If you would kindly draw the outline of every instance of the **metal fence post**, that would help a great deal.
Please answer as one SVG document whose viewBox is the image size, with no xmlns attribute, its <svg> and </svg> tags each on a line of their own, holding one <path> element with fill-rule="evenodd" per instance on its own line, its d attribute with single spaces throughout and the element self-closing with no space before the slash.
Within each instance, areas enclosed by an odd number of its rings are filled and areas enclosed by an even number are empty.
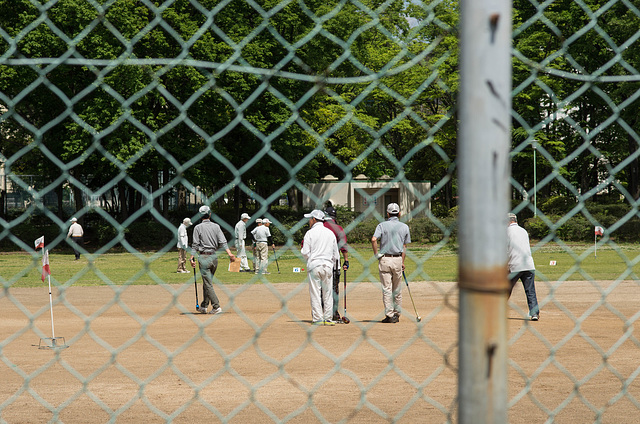
<svg viewBox="0 0 640 424">
<path fill-rule="evenodd" d="M 510 166 L 509 158 L 511 107 L 511 0 L 462 0 L 461 5 L 461 84 L 459 104 L 461 126 L 458 146 L 460 207 L 459 212 L 459 355 L 458 407 L 460 423 L 507 423 L 507 357 L 506 312 L 508 286 L 506 263 L 506 235 Z"/>
</svg>

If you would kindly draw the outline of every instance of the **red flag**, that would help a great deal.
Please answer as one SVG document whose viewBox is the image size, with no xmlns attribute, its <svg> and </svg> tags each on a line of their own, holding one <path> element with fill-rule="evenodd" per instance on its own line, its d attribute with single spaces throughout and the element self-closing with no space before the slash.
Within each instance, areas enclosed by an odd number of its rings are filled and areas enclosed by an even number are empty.
<svg viewBox="0 0 640 424">
<path fill-rule="evenodd" d="M 598 226 L 596 226 L 595 229 L 595 235 L 598 236 L 602 236 L 604 232 L 604 229 L 602 227 Z"/>
<path fill-rule="evenodd" d="M 48 250 L 47 249 L 43 255 L 42 264 L 42 281 L 44 281 L 47 276 L 51 275 L 50 269 L 49 262 Z"/>
<path fill-rule="evenodd" d="M 35 247 L 35 250 L 37 250 L 40 248 L 44 248 L 44 236 L 39 237 L 41 238 L 36 239 L 34 243 Z"/>
</svg>

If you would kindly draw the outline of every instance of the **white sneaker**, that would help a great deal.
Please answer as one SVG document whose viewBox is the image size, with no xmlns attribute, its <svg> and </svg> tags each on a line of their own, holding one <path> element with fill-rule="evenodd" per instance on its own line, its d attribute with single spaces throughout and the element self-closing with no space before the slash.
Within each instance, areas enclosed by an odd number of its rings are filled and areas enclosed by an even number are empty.
<svg viewBox="0 0 640 424">
<path fill-rule="evenodd" d="M 209 313 L 210 314 L 217 314 L 222 312 L 222 311 L 221 307 L 220 307 L 216 309 L 212 309 Z"/>
<path fill-rule="evenodd" d="M 199 312 L 203 314 L 207 314 L 207 308 L 200 307 L 199 310 Z"/>
</svg>

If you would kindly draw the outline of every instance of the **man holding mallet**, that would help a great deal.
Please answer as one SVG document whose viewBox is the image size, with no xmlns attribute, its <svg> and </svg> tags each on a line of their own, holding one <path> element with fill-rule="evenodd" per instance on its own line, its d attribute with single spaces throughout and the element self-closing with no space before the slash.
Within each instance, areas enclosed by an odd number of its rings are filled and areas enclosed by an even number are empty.
<svg viewBox="0 0 640 424">
<path fill-rule="evenodd" d="M 221 312 L 219 300 L 213 288 L 212 279 L 217 269 L 218 263 L 217 252 L 219 248 L 223 248 L 227 253 L 231 262 L 235 262 L 235 257 L 227 245 L 227 241 L 219 225 L 211 221 L 211 210 L 207 205 L 200 207 L 199 211 L 203 216 L 203 221 L 194 227 L 192 249 L 199 254 L 198 260 L 203 282 L 203 299 L 198 310 L 204 314 L 216 314 Z M 190 259 L 191 266 L 195 268 L 195 258 L 193 254 Z M 207 312 L 209 304 L 213 305 L 211 311 Z"/>
<path fill-rule="evenodd" d="M 256 242 L 257 258 L 256 274 L 270 274 L 268 271 L 268 248 L 269 244 L 274 246 L 269 228 L 270 222 L 267 218 L 261 220 L 262 225 L 258 224 L 258 226 L 252 230 L 252 234 Z"/>
<path fill-rule="evenodd" d="M 325 210 L 325 217 L 324 226 L 333 232 L 336 238 L 338 245 L 338 247 L 344 258 L 344 262 L 341 268 L 340 263 L 340 258 L 338 257 L 334 265 L 333 274 L 333 321 L 349 323 L 348 317 L 341 318 L 339 312 L 339 293 L 340 275 L 342 270 L 347 271 L 349 267 L 348 254 L 348 248 L 346 234 L 342 226 L 339 225 L 337 221 L 337 211 L 331 206 L 327 206 Z"/>
<path fill-rule="evenodd" d="M 333 269 L 335 261 L 340 259 L 336 238 L 332 231 L 324 227 L 324 213 L 317 209 L 303 216 L 309 219 L 310 228 L 305 235 L 301 252 L 302 256 L 307 260 L 307 269 L 312 317 L 312 323 L 316 325 L 335 325 L 333 319 Z"/>
<path fill-rule="evenodd" d="M 406 245 L 411 243 L 409 225 L 399 221 L 400 213 L 399 205 L 395 203 L 390 203 L 387 208 L 387 221 L 378 224 L 371 240 L 374 255 L 379 261 L 379 272 L 383 293 L 383 303 L 385 310 L 385 318 L 380 322 L 387 323 L 397 323 L 401 314 L 402 296 L 402 279 L 405 266 Z M 378 253 L 378 240 L 380 240 L 380 253 Z"/>
</svg>

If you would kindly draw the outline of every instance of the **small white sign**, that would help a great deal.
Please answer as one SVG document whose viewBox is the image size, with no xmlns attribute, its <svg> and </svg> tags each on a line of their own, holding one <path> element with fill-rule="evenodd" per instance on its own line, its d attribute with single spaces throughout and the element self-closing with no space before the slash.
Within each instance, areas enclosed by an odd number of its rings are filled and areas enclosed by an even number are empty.
<svg viewBox="0 0 640 424">
<path fill-rule="evenodd" d="M 550 266 L 556 266 L 556 262 L 557 261 L 554 260 L 550 261 Z"/>
<path fill-rule="evenodd" d="M 303 269 L 305 268 L 295 267 L 294 267 L 293 270 L 294 273 L 298 273 L 306 271 Z"/>
</svg>

